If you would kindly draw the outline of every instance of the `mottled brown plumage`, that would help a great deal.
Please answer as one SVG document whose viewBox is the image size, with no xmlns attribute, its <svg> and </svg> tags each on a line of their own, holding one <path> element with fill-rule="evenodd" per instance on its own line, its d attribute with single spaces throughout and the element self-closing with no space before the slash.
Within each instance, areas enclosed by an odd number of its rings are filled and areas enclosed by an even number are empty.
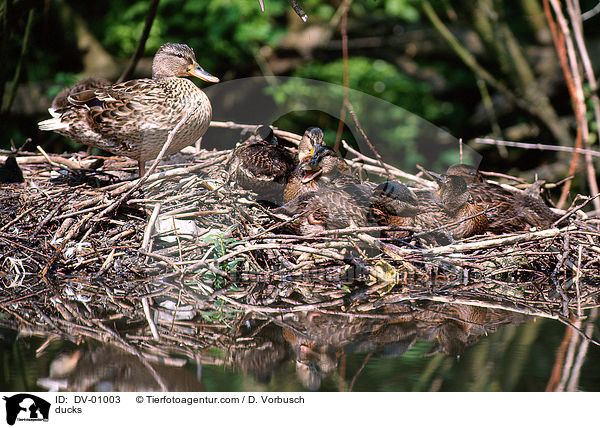
<svg viewBox="0 0 600 428">
<path fill-rule="evenodd" d="M 325 146 L 317 146 L 312 157 L 308 162 L 301 163 L 290 179 L 284 193 L 284 199 L 288 203 L 282 208 L 290 214 L 301 214 L 297 220 L 293 223 L 293 227 L 302 234 L 309 234 L 328 229 L 335 229 L 353 226 L 364 226 L 368 224 L 367 216 L 370 188 L 362 184 L 350 174 L 347 164 L 332 150 Z"/>
<path fill-rule="evenodd" d="M 290 176 L 284 192 L 283 198 L 286 203 L 293 199 L 309 192 L 316 192 L 327 186 L 333 185 L 338 187 L 349 183 L 359 183 L 360 181 L 352 175 L 350 169 L 343 159 L 334 151 L 328 147 L 320 144 L 313 140 L 316 145 L 312 149 L 313 154 L 311 158 L 307 159 L 301 156 L 300 158 L 305 160 L 300 162 Z"/>
<path fill-rule="evenodd" d="M 274 134 L 272 128 L 265 126 L 261 126 L 257 130 L 255 135 L 239 145 L 232 153 L 228 167 L 232 177 L 241 187 L 256 192 L 261 199 L 279 203 L 282 197 L 283 190 L 294 167 L 293 159 L 291 153 L 281 145 L 279 140 Z"/>
<path fill-rule="evenodd" d="M 381 226 L 397 226 L 400 230 L 382 232 L 382 236 L 397 239 L 401 239 L 406 238 L 410 233 L 408 229 L 412 226 L 412 218 L 423 211 L 423 207 L 419 206 L 419 200 L 416 194 L 409 189 L 404 184 L 394 181 L 387 181 L 379 184 L 373 191 L 370 198 L 369 218 L 374 222 Z"/>
<path fill-rule="evenodd" d="M 104 85 L 100 80 L 85 81 L 59 94 L 49 111 L 54 118 L 39 123 L 40 129 L 55 131 L 85 145 L 94 146 L 118 155 L 123 155 L 138 160 L 141 176 L 144 171 L 145 162 L 157 156 L 171 131 L 181 122 L 166 154 L 174 153 L 195 142 L 206 132 L 211 119 L 212 111 L 209 99 L 195 84 L 183 77 L 191 75 L 213 83 L 219 80 L 206 72 L 197 63 L 192 49 L 184 44 L 167 43 L 160 48 L 154 57 L 152 79 L 140 79 L 112 85 Z"/>
<path fill-rule="evenodd" d="M 445 176 L 440 179 L 440 190 L 436 193 L 429 191 L 422 191 L 415 193 L 399 182 L 383 182 L 374 191 L 371 197 L 370 208 L 370 217 L 381 226 L 397 226 L 401 229 L 417 228 L 423 231 L 437 229 L 443 226 L 442 233 L 447 231 L 454 239 L 462 239 L 478 234 L 484 233 L 487 227 L 487 219 L 481 208 L 472 202 L 464 179 L 457 176 Z M 411 233 L 407 230 L 386 232 L 384 235 L 397 239 L 405 238 Z M 453 226 L 449 224 L 459 222 Z"/>
<path fill-rule="evenodd" d="M 474 202 L 466 183 L 462 177 L 454 175 L 448 175 L 443 177 L 439 192 L 440 204 L 442 208 L 442 224 L 446 224 L 459 222 L 455 225 L 448 227 L 454 239 L 463 239 L 475 235 L 485 233 L 488 227 L 488 219 L 482 208 Z"/>
<path fill-rule="evenodd" d="M 529 230 L 532 227 L 543 229 L 551 228 L 554 222 L 559 219 L 560 215 L 556 214 L 540 200 L 519 192 L 512 192 L 494 184 L 486 182 L 476 169 L 470 166 L 462 164 L 457 164 L 448 168 L 446 174 L 461 176 L 467 183 L 469 192 L 474 202 L 485 210 L 489 224 L 488 229 L 493 233 L 498 234 Z"/>
</svg>

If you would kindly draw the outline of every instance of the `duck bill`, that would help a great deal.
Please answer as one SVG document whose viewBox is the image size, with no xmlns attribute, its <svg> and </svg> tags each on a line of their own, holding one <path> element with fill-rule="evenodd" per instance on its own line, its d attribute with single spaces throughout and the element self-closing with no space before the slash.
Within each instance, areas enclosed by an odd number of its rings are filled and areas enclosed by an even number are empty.
<svg viewBox="0 0 600 428">
<path fill-rule="evenodd" d="M 423 169 L 423 170 L 427 176 L 428 176 L 435 181 L 438 185 L 442 185 L 446 180 L 444 175 L 431 171 Z"/>
<path fill-rule="evenodd" d="M 220 81 L 220 79 L 214 76 L 207 72 L 201 67 L 198 65 L 194 65 L 196 66 L 187 71 L 189 75 L 199 78 L 205 81 L 216 83 Z"/>
<path fill-rule="evenodd" d="M 313 170 L 304 170 L 304 172 L 303 176 L 301 180 L 302 183 L 307 183 L 313 180 L 318 176 L 320 175 L 321 171 L 320 169 L 317 169 Z"/>
</svg>

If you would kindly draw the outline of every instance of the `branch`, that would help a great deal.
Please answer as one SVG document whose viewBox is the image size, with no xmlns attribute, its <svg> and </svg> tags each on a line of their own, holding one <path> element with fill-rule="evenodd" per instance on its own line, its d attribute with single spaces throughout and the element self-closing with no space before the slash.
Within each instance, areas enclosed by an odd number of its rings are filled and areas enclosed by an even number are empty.
<svg viewBox="0 0 600 428">
<path fill-rule="evenodd" d="M 15 71 L 8 99 L 6 105 L 2 111 L 3 112 L 9 112 L 14 100 L 18 86 L 19 79 L 20 79 L 22 63 L 26 53 L 33 20 L 34 13 L 34 9 L 30 9 L 28 16 L 20 54 Z"/>
<path fill-rule="evenodd" d="M 160 0 L 153 0 L 147 15 L 143 31 L 133 56 L 126 70 L 122 73 L 117 82 L 118 83 L 129 80 L 132 78 L 136 66 L 140 59 L 143 54 L 146 42 L 149 36 L 150 31 L 157 11 L 158 5 Z"/>
</svg>

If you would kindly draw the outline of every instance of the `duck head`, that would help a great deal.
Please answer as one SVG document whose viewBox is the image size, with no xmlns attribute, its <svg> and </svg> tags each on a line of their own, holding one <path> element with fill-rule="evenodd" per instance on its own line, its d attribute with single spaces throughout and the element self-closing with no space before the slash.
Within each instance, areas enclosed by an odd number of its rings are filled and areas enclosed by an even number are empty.
<svg viewBox="0 0 600 428">
<path fill-rule="evenodd" d="M 333 150 L 326 146 L 320 145 L 316 145 L 312 156 L 308 161 L 303 163 L 300 168 L 303 173 L 302 182 L 307 182 L 318 178 L 325 182 L 328 182 L 335 178 L 339 172 L 340 159 Z"/>
<path fill-rule="evenodd" d="M 206 81 L 215 83 L 220 81 L 217 77 L 213 76 L 207 72 L 197 63 L 193 49 L 184 44 L 172 43 L 167 43 L 159 48 L 154 58 L 152 68 L 152 77 L 155 79 L 159 78 L 178 77 L 194 76 Z"/>
<path fill-rule="evenodd" d="M 465 179 L 461 176 L 455 175 L 442 175 L 441 178 L 440 187 L 437 193 L 439 199 L 439 203 L 446 212 L 453 213 L 459 209 L 471 199 Z"/>
<path fill-rule="evenodd" d="M 300 163 L 307 162 L 313 157 L 315 150 L 316 146 L 322 146 L 324 137 L 323 132 L 320 128 L 316 127 L 309 127 L 305 132 L 299 144 L 298 151 L 298 159 Z"/>
<path fill-rule="evenodd" d="M 446 171 L 446 175 L 451 176 L 449 175 L 459 176 L 463 178 L 467 184 L 471 184 L 476 182 L 481 183 L 485 181 L 477 169 L 472 166 L 464 164 L 454 164 L 449 167 Z"/>
<path fill-rule="evenodd" d="M 275 135 L 273 130 L 270 126 L 262 125 L 257 128 L 256 132 L 255 133 L 260 139 L 260 140 L 274 145 L 278 145 L 279 144 L 279 140 L 278 139 Z"/>
</svg>

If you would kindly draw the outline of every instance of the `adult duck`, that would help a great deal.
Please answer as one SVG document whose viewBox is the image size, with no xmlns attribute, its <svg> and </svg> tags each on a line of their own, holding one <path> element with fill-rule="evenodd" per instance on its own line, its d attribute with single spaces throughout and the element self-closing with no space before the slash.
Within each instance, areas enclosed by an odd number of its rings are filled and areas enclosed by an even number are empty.
<svg viewBox="0 0 600 428">
<path fill-rule="evenodd" d="M 339 186 L 348 183 L 359 183 L 360 181 L 352 175 L 349 167 L 341 157 L 333 150 L 322 143 L 322 131 L 319 138 L 311 138 L 316 134 L 311 134 L 315 128 L 309 128 L 305 134 L 299 147 L 299 160 L 300 162 L 292 173 L 284 190 L 283 198 L 284 202 L 288 202 L 297 197 L 305 193 L 317 191 L 325 186 Z M 310 159 L 306 154 L 312 152 Z"/>
<path fill-rule="evenodd" d="M 334 151 L 325 146 L 319 146 L 315 148 L 313 156 L 309 161 L 299 165 L 301 180 L 297 186 L 291 179 L 284 193 L 284 199 L 288 203 L 281 208 L 286 212 L 294 215 L 299 213 L 299 217 L 292 226 L 302 234 L 309 234 L 328 229 L 335 229 L 356 226 L 365 226 L 369 224 L 368 215 L 368 207 L 371 188 L 363 184 L 350 174 L 348 166 L 343 161 Z"/>
<path fill-rule="evenodd" d="M 229 160 L 228 167 L 231 176 L 241 187 L 256 192 L 260 199 L 278 203 L 282 197 L 283 190 L 294 167 L 293 157 L 289 151 L 282 145 L 280 140 L 274 134 L 273 129 L 267 126 L 259 126 L 254 135 L 236 147 Z"/>
<path fill-rule="evenodd" d="M 489 223 L 488 228 L 492 233 L 499 234 L 521 231 L 526 231 L 533 227 L 540 229 L 549 229 L 560 217 L 540 200 L 519 192 L 513 192 L 493 183 L 488 183 L 474 167 L 463 164 L 457 164 L 449 167 L 445 174 L 462 177 L 467 184 L 469 193 L 476 204 L 484 209 Z"/>
<path fill-rule="evenodd" d="M 103 86 L 94 80 L 87 85 L 80 84 L 60 94 L 61 98 L 55 102 L 49 111 L 53 118 L 38 123 L 40 130 L 54 131 L 84 145 L 97 147 L 117 155 L 123 155 L 138 161 L 140 177 L 144 174 L 146 161 L 156 158 L 171 132 L 177 128 L 166 154 L 174 153 L 196 142 L 206 131 L 211 121 L 212 109 L 208 96 L 184 76 L 194 76 L 209 82 L 219 82 L 217 78 L 208 73 L 198 65 L 193 50 L 185 44 L 167 43 L 159 48 L 153 60 L 151 79 L 138 79 L 112 85 Z"/>
<path fill-rule="evenodd" d="M 424 211 L 424 207 L 419 204 L 419 199 L 415 193 L 402 183 L 394 181 L 386 181 L 379 184 L 373 191 L 370 198 L 369 209 L 369 219 L 380 226 L 395 226 L 398 230 L 382 231 L 382 237 L 397 239 L 402 239 L 408 237 L 412 226 L 413 218 Z"/>
</svg>

